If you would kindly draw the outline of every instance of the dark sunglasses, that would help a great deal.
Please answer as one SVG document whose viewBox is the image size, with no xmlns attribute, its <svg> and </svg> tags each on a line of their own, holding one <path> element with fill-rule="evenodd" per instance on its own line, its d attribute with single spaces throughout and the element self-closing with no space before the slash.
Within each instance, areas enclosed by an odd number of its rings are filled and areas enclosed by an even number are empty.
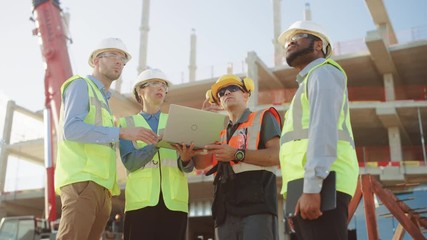
<svg viewBox="0 0 427 240">
<path fill-rule="evenodd" d="M 235 92 L 241 90 L 239 91 L 243 91 L 244 90 L 240 87 L 236 85 L 231 85 L 224 87 L 219 90 L 217 95 L 219 96 L 217 97 L 221 97 L 224 96 L 226 91 L 228 90 L 230 92 Z"/>
</svg>

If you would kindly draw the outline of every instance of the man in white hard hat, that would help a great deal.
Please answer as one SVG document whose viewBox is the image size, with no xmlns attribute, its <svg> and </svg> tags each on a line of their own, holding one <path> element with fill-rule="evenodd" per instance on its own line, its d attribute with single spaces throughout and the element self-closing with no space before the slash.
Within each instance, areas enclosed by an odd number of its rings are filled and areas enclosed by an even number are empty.
<svg viewBox="0 0 427 240">
<path fill-rule="evenodd" d="M 206 156 L 198 156 L 195 162 L 196 168 L 203 169 L 209 165 L 213 165 L 206 175 L 216 172 L 214 183 L 215 187 L 214 200 L 212 206 L 212 214 L 215 221 L 217 239 L 223 240 L 256 240 L 260 239 L 269 240 L 278 240 L 277 205 L 277 191 L 275 171 L 279 163 L 279 142 L 281 119 L 276 109 L 272 108 L 251 112 L 248 107 L 248 103 L 251 93 L 254 89 L 253 79 L 243 78 L 232 74 L 228 74 L 220 77 L 211 87 L 207 94 L 211 102 L 223 107 L 229 118 L 229 122 L 225 129 L 220 132 L 221 143 L 204 146 L 209 151 Z"/>
<path fill-rule="evenodd" d="M 330 39 L 320 25 L 310 21 L 297 21 L 279 36 L 278 40 L 284 48 L 288 65 L 298 70 L 297 80 L 299 87 L 286 114 L 281 139 L 280 159 L 283 182 L 281 192 L 285 199 L 294 193 L 287 190 L 287 183 L 293 180 L 303 178 L 303 192 L 296 204 L 293 216 L 289 216 L 293 223 L 298 239 L 347 239 L 347 227 L 348 205 L 356 189 L 358 173 L 358 167 L 352 130 L 350 120 L 347 90 L 347 78 L 345 72 L 338 63 L 329 58 L 333 54 Z M 320 193 L 324 179 L 334 170 L 336 176 L 336 208 L 332 210 L 322 211 Z"/>
<path fill-rule="evenodd" d="M 141 141 L 131 141 L 120 138 L 120 153 L 122 161 L 128 172 L 125 194 L 125 211 L 124 240 L 141 239 L 149 240 L 166 239 L 186 240 L 188 205 L 188 185 L 186 173 L 191 172 L 194 167 L 192 159 L 195 153 L 193 149 L 194 145 L 176 145 L 178 152 L 172 149 L 160 148 L 153 144 L 149 144 Z M 156 68 L 144 70 L 140 73 L 134 84 L 133 91 L 136 101 L 141 104 L 141 111 L 134 115 L 120 118 L 119 123 L 122 128 L 131 128 L 137 126 L 141 126 L 149 128 L 160 135 L 167 123 L 168 115 L 160 111 L 167 95 L 170 82 L 164 72 Z"/>
<path fill-rule="evenodd" d="M 86 77 L 76 75 L 67 80 L 61 87 L 62 101 L 60 119 L 61 130 L 58 136 L 58 152 L 55 175 L 55 190 L 60 195 L 62 204 L 62 212 L 57 239 L 100 239 L 109 218 L 112 206 L 111 201 L 111 195 L 119 195 L 120 191 L 116 179 L 116 145 L 120 138 L 132 140 L 139 140 L 149 143 L 155 143 L 159 140 L 157 134 L 147 128 L 130 128 L 122 129 L 114 126 L 114 119 L 108 104 L 108 100 L 111 96 L 110 87 L 113 81 L 119 78 L 125 65 L 131 58 L 123 42 L 117 38 L 108 38 L 101 41 L 89 57 L 89 65 L 93 67 L 93 74 Z"/>
</svg>

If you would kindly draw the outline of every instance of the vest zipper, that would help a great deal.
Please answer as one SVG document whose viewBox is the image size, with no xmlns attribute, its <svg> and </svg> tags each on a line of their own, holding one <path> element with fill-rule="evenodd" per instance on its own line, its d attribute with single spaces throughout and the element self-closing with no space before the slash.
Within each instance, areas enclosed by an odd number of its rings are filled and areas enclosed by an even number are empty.
<svg viewBox="0 0 427 240">
<path fill-rule="evenodd" d="M 158 159 L 159 169 L 160 185 L 160 195 L 158 196 L 162 196 L 162 175 L 161 164 L 160 149 L 158 151 Z"/>
</svg>

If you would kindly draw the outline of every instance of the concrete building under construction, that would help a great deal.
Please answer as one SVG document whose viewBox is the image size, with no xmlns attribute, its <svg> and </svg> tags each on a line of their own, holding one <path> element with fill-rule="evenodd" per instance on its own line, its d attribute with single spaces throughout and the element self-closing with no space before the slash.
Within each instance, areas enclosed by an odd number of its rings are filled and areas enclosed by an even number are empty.
<svg viewBox="0 0 427 240">
<path fill-rule="evenodd" d="M 427 216 L 427 164 L 425 136 L 427 129 L 427 26 L 412 29 L 412 38 L 405 42 L 399 42 L 389 18 L 383 1 L 367 0 L 366 4 L 377 28 L 367 32 L 362 42 L 351 42 L 351 48 L 345 43 L 336 43 L 333 57 L 346 71 L 348 78 L 348 92 L 352 125 L 361 175 L 370 175 L 379 182 L 384 189 L 388 189 L 401 201 L 411 208 L 405 214 L 416 218 L 417 226 L 424 237 L 426 236 Z M 5 122 L 0 151 L 0 216 L 34 215 L 42 217 L 44 213 L 44 189 L 39 189 L 16 192 L 8 192 L 4 190 L 8 158 L 15 157 L 43 165 L 46 147 L 42 136 L 31 139 L 13 141 L 13 133 L 16 128 L 14 120 L 18 114 L 28 117 L 42 126 L 45 118 L 41 112 L 32 112 L 10 101 L 7 105 Z M 254 52 L 248 52 L 245 58 L 247 71 L 233 73 L 252 78 L 256 87 L 252 95 L 249 106 L 253 111 L 273 106 L 284 115 L 297 88 L 296 77 L 297 72 L 282 61 L 282 51 L 278 43 L 274 41 L 274 66 L 269 66 Z M 212 177 L 207 177 L 201 172 L 189 173 L 190 205 L 188 232 L 188 239 L 214 239 L 214 228 L 210 210 L 213 190 Z M 193 31 L 191 38 L 191 47 L 189 69 L 189 82 L 171 86 L 163 110 L 167 113 L 169 102 L 200 109 L 205 99 L 205 93 L 216 80 L 218 76 L 207 79 L 197 79 L 196 48 L 196 35 Z M 109 104 L 117 117 L 131 115 L 139 112 L 140 108 L 131 94 L 115 90 Z M 138 69 L 144 69 L 148 65 L 146 60 L 149 18 L 143 16 L 141 25 L 141 43 Z M 353 219 L 349 225 L 357 239 L 367 239 L 368 226 L 361 226 L 366 213 L 358 209 L 355 214 L 360 221 Z M 280 22 L 280 0 L 273 0 L 274 8 L 274 40 L 278 37 L 282 29 Z M 394 218 L 394 214 L 387 209 L 377 209 L 375 213 L 377 224 Z M 399 221 L 394 220 L 395 227 L 379 234 L 383 240 L 398 235 Z M 115 198 L 113 214 L 123 212 L 124 204 L 124 193 L 119 197 Z M 119 180 L 123 193 L 126 181 L 126 171 L 118 158 Z M 289 239 L 283 222 L 279 227 L 280 239 Z M 145 0 L 143 6 L 143 15 L 148 17 L 149 1 Z M 280 170 L 277 169 L 277 181 L 280 192 L 281 181 Z M 279 209 L 283 209 L 283 200 L 279 196 L 278 203 Z M 307 4 L 305 18 L 310 19 L 310 10 Z M 280 211 L 279 220 L 284 218 Z M 57 196 L 58 207 L 61 202 Z M 224 73 L 233 69 L 224 69 Z M 401 237 L 406 232 L 401 230 Z M 57 213 L 60 217 L 60 206 Z"/>
</svg>

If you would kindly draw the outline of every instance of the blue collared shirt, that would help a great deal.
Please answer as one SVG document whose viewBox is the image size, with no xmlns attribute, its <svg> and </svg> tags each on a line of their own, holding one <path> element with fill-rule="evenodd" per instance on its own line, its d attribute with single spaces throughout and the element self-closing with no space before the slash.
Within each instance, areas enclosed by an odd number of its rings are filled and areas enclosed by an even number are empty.
<svg viewBox="0 0 427 240">
<path fill-rule="evenodd" d="M 84 120 L 89 111 L 89 102 L 88 87 L 86 81 L 83 79 L 77 79 L 68 85 L 64 92 L 62 103 L 64 107 L 64 139 L 66 140 L 84 143 L 97 143 L 102 144 L 115 142 L 119 142 L 119 133 L 120 131 L 118 127 L 113 127 L 97 126 L 85 123 Z M 101 92 L 108 105 L 108 101 L 111 96 L 111 92 L 107 91 L 104 85 L 97 79 L 89 74 L 88 78 L 95 83 L 95 84 Z"/>
<path fill-rule="evenodd" d="M 337 157 L 338 130 L 337 127 L 343 101 L 343 96 L 346 86 L 345 76 L 339 69 L 329 64 L 325 64 L 312 72 L 308 80 L 307 90 L 310 107 L 310 124 L 308 136 L 307 161 L 305 166 L 304 183 L 304 193 L 319 193 L 322 186 L 323 180 L 328 174 L 331 166 Z M 308 73 L 313 67 L 325 61 L 323 57 L 311 62 L 302 70 L 297 74 L 297 81 L 300 85 Z"/>
</svg>

